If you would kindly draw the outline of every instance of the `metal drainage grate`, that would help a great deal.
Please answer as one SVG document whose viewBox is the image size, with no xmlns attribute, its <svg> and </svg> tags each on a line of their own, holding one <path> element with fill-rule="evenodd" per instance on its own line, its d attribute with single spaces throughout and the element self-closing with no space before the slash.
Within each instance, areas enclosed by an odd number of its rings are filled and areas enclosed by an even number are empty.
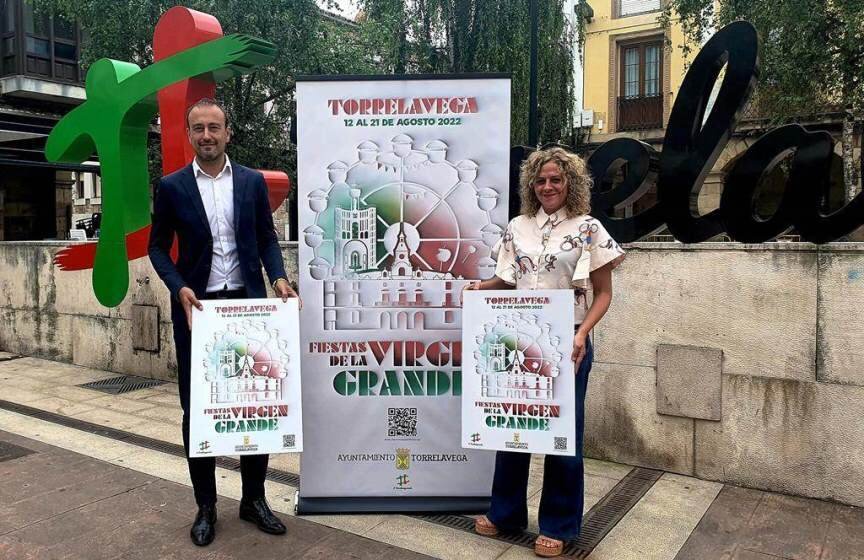
<svg viewBox="0 0 864 560">
<path fill-rule="evenodd" d="M 153 438 L 97 424 L 8 401 L 0 400 L 0 408 L 9 411 L 100 436 L 179 457 L 186 458 L 183 446 Z M 266 479 L 295 487 L 299 487 L 301 475 L 268 467 Z M 216 465 L 231 470 L 239 470 L 241 461 L 232 457 L 216 457 Z"/>
<path fill-rule="evenodd" d="M 36 452 L 33 450 L 6 442 L 0 440 L 0 462 L 4 462 L 20 458 Z"/>
<path fill-rule="evenodd" d="M 410 516 L 417 519 L 470 533 L 474 533 L 475 520 L 471 516 L 452 514 L 415 514 Z M 520 532 L 515 532 L 501 533 L 497 536 L 493 537 L 486 537 L 508 543 L 528 547 L 533 547 L 533 543 L 537 536 L 536 534 L 525 531 Z"/>
<path fill-rule="evenodd" d="M 662 471 L 643 468 L 634 468 L 602 499 L 584 515 L 582 530 L 579 538 L 565 546 L 563 555 L 571 558 L 585 559 L 609 532 L 645 494 L 662 475 Z M 183 446 L 117 429 L 96 424 L 8 401 L 0 400 L 0 408 L 17 413 L 116 440 L 180 457 L 186 457 Z M 415 514 L 410 517 L 472 533 L 474 529 L 474 519 L 470 516 L 451 514 Z M 538 534 L 530 532 L 501 533 L 493 539 L 529 548 L 532 548 Z M 299 487 L 301 475 L 268 467 L 267 479 L 282 484 Z M 239 471 L 241 461 L 232 457 L 217 457 L 216 462 L 219 467 Z M 3 451 L 0 446 L 0 461 L 4 460 Z"/>
<path fill-rule="evenodd" d="M 583 517 L 583 524 L 579 538 L 565 546 L 563 555 L 571 558 L 582 559 L 586 558 L 619 521 L 644 495 L 662 475 L 662 471 L 642 468 L 634 468 L 602 499 Z M 415 518 L 467 532 L 474 533 L 474 518 L 462 515 L 442 514 L 440 515 L 411 515 Z M 538 533 L 523 531 L 521 532 L 503 533 L 491 538 L 511 544 L 533 548 Z"/>
<path fill-rule="evenodd" d="M 580 559 L 586 558 L 603 539 L 647 492 L 662 475 L 662 471 L 643 468 L 634 468 L 603 498 L 585 516 L 579 538 L 569 544 L 564 550 L 564 555 Z"/>
<path fill-rule="evenodd" d="M 141 389 L 152 387 L 164 384 L 163 380 L 152 379 L 129 375 L 126 375 L 117 377 L 80 384 L 79 387 L 87 388 L 114 395 L 127 393 Z"/>
<path fill-rule="evenodd" d="M 291 472 L 268 468 L 267 479 L 280 483 L 299 488 L 300 484 L 300 475 Z"/>
</svg>

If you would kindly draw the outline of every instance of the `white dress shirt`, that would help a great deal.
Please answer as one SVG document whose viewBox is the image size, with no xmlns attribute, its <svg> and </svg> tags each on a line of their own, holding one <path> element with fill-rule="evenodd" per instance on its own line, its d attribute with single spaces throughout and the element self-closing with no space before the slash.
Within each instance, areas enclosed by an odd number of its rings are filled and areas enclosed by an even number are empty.
<svg viewBox="0 0 864 560">
<path fill-rule="evenodd" d="M 208 292 L 239 289 L 244 286 L 241 273 L 234 226 L 233 176 L 230 161 L 226 154 L 224 167 L 214 178 L 202 170 L 195 157 L 192 164 L 193 171 L 207 217 L 213 242 L 212 264 L 207 287 Z"/>
<path fill-rule="evenodd" d="M 590 273 L 610 262 L 623 259 L 624 252 L 599 221 L 588 215 L 569 217 L 563 208 L 550 216 L 541 208 L 535 216 L 519 215 L 510 222 L 500 243 L 496 267 L 496 276 L 519 289 L 574 289 L 576 293 L 575 323 L 581 323 L 587 310 L 586 293 L 590 286 Z"/>
</svg>

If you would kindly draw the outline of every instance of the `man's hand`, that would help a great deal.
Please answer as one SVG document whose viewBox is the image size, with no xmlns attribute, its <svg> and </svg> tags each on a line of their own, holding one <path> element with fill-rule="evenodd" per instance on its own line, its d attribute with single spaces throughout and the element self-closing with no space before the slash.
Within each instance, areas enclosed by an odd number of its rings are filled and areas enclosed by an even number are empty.
<svg viewBox="0 0 864 560">
<path fill-rule="evenodd" d="M 274 290 L 277 296 L 281 298 L 286 303 L 288 298 L 298 298 L 298 308 L 302 310 L 302 300 L 290 285 L 290 283 L 284 278 L 279 278 L 274 284 Z"/>
<path fill-rule="evenodd" d="M 194 306 L 199 310 L 203 310 L 203 306 L 197 298 L 193 290 L 188 287 L 182 287 L 178 293 L 178 299 L 186 315 L 188 328 L 191 330 L 192 324 L 192 307 Z"/>
<path fill-rule="evenodd" d="M 574 371 L 578 375 L 579 367 L 586 353 L 586 335 L 577 332 L 574 337 L 573 350 L 571 358 L 574 363 Z"/>
</svg>

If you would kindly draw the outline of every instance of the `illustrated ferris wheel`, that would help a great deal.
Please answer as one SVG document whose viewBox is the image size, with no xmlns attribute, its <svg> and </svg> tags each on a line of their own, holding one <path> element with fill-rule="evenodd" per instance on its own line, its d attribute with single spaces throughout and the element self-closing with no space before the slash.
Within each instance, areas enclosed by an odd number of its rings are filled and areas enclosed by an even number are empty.
<svg viewBox="0 0 864 560">
<path fill-rule="evenodd" d="M 545 356 L 541 345 L 527 333 L 511 332 L 500 336 L 493 342 L 489 341 L 489 355 L 487 359 L 487 366 L 489 371 L 498 372 L 508 372 L 516 374 L 528 374 L 550 376 L 557 375 L 557 370 L 554 366 L 556 362 L 550 357 Z"/>
<path fill-rule="evenodd" d="M 494 220 L 492 214 L 498 203 L 499 193 L 491 187 L 480 188 L 475 184 L 479 167 L 473 160 L 462 160 L 454 164 L 446 159 L 447 145 L 441 140 L 428 141 L 423 150 L 413 150 L 413 140 L 404 133 L 392 138 L 392 151 L 382 152 L 373 141 L 365 141 L 358 146 L 358 158 L 352 165 L 338 160 L 328 166 L 329 186 L 309 193 L 308 202 L 315 215 L 315 222 L 304 230 L 304 243 L 313 248 L 314 256 L 309 263 L 312 278 L 373 279 L 390 278 L 438 279 L 453 278 L 489 278 L 494 272 L 495 264 L 489 253 L 504 231 Z"/>
<path fill-rule="evenodd" d="M 531 375 L 549 377 L 557 377 L 560 371 L 558 365 L 563 357 L 558 347 L 560 339 L 550 334 L 551 326 L 547 323 L 540 323 L 535 315 L 514 313 L 500 317 L 497 322 L 484 324 L 484 333 L 475 337 L 479 347 L 474 356 L 478 359 L 477 373 L 507 373 L 513 375 Z"/>
</svg>

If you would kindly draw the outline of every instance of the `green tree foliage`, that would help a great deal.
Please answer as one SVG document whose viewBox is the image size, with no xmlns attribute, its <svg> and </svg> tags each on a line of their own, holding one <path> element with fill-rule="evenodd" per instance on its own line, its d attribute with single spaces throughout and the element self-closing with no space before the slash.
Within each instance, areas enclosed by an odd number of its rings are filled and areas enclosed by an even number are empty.
<svg viewBox="0 0 864 560">
<path fill-rule="evenodd" d="M 670 0 L 665 7 L 666 17 L 676 12 L 689 43 L 684 48 L 698 47 L 704 37 L 710 35 L 714 22 L 718 27 L 739 19 L 750 21 L 760 33 L 760 77 L 758 102 L 765 113 L 782 118 L 808 114 L 827 106 L 850 108 L 859 114 L 864 108 L 864 0 Z"/>
<path fill-rule="evenodd" d="M 508 72 L 512 74 L 512 102 L 511 139 L 514 144 L 527 143 L 530 33 L 527 0 L 359 0 L 365 32 L 374 36 L 377 40 L 366 42 L 375 48 L 381 72 L 404 73 Z M 575 33 L 564 16 L 562 0 L 539 0 L 538 94 L 540 142 L 572 142 L 573 85 L 572 76 L 573 58 L 576 54 Z"/>
<path fill-rule="evenodd" d="M 274 63 L 255 73 L 231 80 L 218 87 L 217 96 L 227 105 L 234 135 L 231 152 L 236 159 L 252 167 L 286 170 L 292 177 L 296 177 L 296 147 L 290 142 L 289 133 L 294 111 L 294 76 L 305 74 L 372 73 L 376 67 L 372 57 L 359 41 L 362 37 L 351 22 L 324 16 L 314 0 L 185 0 L 181 2 L 158 0 L 34 0 L 35 8 L 61 14 L 79 22 L 83 30 L 82 61 L 85 69 L 95 60 L 105 57 L 147 65 L 153 62 L 152 42 L 154 26 L 164 12 L 178 4 L 214 15 L 219 21 L 225 34 L 238 32 L 249 33 L 274 43 L 278 50 Z M 158 159 L 157 145 L 151 152 L 151 159 Z M 157 165 L 151 167 L 151 172 L 158 173 Z"/>
<path fill-rule="evenodd" d="M 864 0 L 668 0 L 664 14 L 667 26 L 676 12 L 688 42 L 684 49 L 696 48 L 716 27 L 741 19 L 751 22 L 760 33 L 760 77 L 753 101 L 757 114 L 766 116 L 775 124 L 830 111 L 843 113 L 844 127 L 842 136 L 847 197 L 853 193 L 857 180 L 855 174 L 856 164 L 852 160 L 853 130 L 864 114 Z"/>
<path fill-rule="evenodd" d="M 527 142 L 529 39 L 528 0 L 359 0 L 362 11 L 357 23 L 322 12 L 314 0 L 94 0 L 31 0 L 35 7 L 79 22 L 83 30 L 82 61 L 85 68 L 103 56 L 144 65 L 153 63 L 152 34 L 160 15 L 178 3 L 217 17 L 225 33 L 249 33 L 275 43 L 278 49 L 275 62 L 263 70 L 220 84 L 217 94 L 229 109 L 234 135 L 231 151 L 237 160 L 254 167 L 285 170 L 296 178 L 296 147 L 290 142 L 289 131 L 294 113 L 295 76 L 305 74 L 340 74 L 510 72 L 513 76 L 512 143 Z M 572 133 L 572 68 L 574 52 L 573 34 L 563 13 L 561 0 L 540 0 L 539 93 L 540 138 L 543 142 L 568 141 Z M 158 173 L 158 146 L 151 146 L 152 172 Z"/>
</svg>

